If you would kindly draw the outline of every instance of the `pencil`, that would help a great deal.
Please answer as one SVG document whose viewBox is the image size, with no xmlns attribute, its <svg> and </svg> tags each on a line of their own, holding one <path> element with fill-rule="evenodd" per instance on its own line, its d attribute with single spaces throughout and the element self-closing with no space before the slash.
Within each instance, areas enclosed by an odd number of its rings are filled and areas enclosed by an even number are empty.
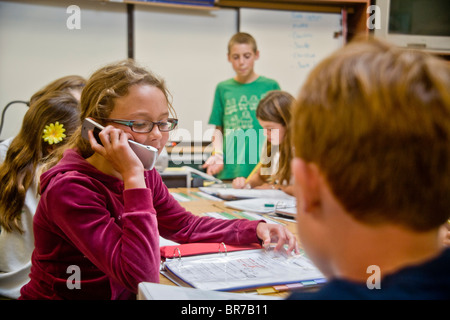
<svg viewBox="0 0 450 320">
<path fill-rule="evenodd" d="M 246 185 L 248 183 L 250 178 L 259 170 L 262 165 L 262 164 L 260 161 L 254 168 L 250 174 L 245 181 Z"/>
</svg>

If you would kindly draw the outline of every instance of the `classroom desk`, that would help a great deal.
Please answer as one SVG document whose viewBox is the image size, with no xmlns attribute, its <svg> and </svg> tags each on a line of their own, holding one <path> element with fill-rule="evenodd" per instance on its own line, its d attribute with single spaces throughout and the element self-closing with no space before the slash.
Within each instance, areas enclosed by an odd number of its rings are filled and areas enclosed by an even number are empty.
<svg viewBox="0 0 450 320">
<path fill-rule="evenodd" d="M 191 212 L 196 215 L 203 216 L 204 213 L 218 211 L 230 213 L 238 218 L 242 218 L 235 212 L 237 212 L 235 209 L 229 208 L 224 205 L 224 201 L 217 201 L 204 199 L 197 195 L 199 191 L 198 188 L 171 188 L 168 190 L 172 193 L 181 193 L 182 195 L 186 195 L 192 198 L 192 201 L 179 202 L 185 209 Z M 265 216 L 285 225 L 294 235 L 297 235 L 297 228 L 295 220 L 291 219 L 287 219 L 281 218 L 265 215 Z"/>
<path fill-rule="evenodd" d="M 191 212 L 196 215 L 201 216 L 208 212 L 225 212 L 240 218 L 234 209 L 229 208 L 224 205 L 224 201 L 220 201 L 208 200 L 203 198 L 198 195 L 198 188 L 171 188 L 168 190 L 172 193 L 179 193 L 184 196 L 191 198 L 191 201 L 185 201 L 187 202 L 179 201 L 179 202 L 185 209 Z M 266 216 L 272 219 L 283 224 L 295 235 L 297 234 L 296 225 L 295 220 L 290 219 L 276 218 L 270 216 Z M 165 277 L 164 275 L 160 274 L 160 283 L 167 285 L 175 285 L 172 281 Z M 271 293 L 271 295 L 284 297 L 288 295 L 288 292 L 284 292 L 280 293 Z"/>
</svg>

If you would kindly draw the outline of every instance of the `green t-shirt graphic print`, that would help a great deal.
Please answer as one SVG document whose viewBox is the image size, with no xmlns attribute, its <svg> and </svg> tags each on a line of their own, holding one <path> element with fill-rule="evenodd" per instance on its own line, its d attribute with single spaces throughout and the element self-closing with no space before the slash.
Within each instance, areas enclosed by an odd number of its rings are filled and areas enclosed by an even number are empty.
<svg viewBox="0 0 450 320">
<path fill-rule="evenodd" d="M 270 90 L 280 90 L 280 86 L 276 81 L 260 75 L 255 81 L 245 84 L 238 82 L 233 79 L 229 79 L 219 83 L 216 88 L 212 112 L 208 123 L 223 128 L 223 137 L 224 169 L 218 174 L 218 178 L 223 179 L 232 179 L 236 177 L 247 177 L 259 160 L 262 145 L 265 139 L 262 129 L 256 117 L 256 110 L 259 102 Z"/>
</svg>

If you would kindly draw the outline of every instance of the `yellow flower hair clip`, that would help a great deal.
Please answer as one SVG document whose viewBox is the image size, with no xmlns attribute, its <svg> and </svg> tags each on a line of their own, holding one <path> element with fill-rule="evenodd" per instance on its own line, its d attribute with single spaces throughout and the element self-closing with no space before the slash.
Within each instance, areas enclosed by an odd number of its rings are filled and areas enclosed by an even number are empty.
<svg viewBox="0 0 450 320">
<path fill-rule="evenodd" d="M 66 136 L 64 133 L 66 131 L 63 127 L 65 126 L 63 124 L 59 124 L 58 120 L 55 124 L 52 123 L 48 125 L 46 125 L 43 131 L 43 134 L 42 138 L 51 145 L 56 144 L 62 141 Z"/>
</svg>

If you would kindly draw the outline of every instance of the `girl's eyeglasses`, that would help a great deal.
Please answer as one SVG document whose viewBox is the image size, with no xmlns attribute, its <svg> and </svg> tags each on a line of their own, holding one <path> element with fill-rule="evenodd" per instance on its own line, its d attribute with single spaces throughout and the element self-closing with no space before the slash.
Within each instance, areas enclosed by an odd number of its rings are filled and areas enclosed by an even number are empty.
<svg viewBox="0 0 450 320">
<path fill-rule="evenodd" d="M 111 122 L 123 125 L 130 127 L 133 132 L 140 133 L 150 133 L 153 129 L 156 124 L 161 132 L 167 132 L 173 130 L 176 126 L 178 122 L 178 119 L 170 118 L 165 121 L 159 121 L 155 122 L 144 120 L 127 120 L 115 119 L 104 118 L 100 119 L 107 122 Z"/>
</svg>

